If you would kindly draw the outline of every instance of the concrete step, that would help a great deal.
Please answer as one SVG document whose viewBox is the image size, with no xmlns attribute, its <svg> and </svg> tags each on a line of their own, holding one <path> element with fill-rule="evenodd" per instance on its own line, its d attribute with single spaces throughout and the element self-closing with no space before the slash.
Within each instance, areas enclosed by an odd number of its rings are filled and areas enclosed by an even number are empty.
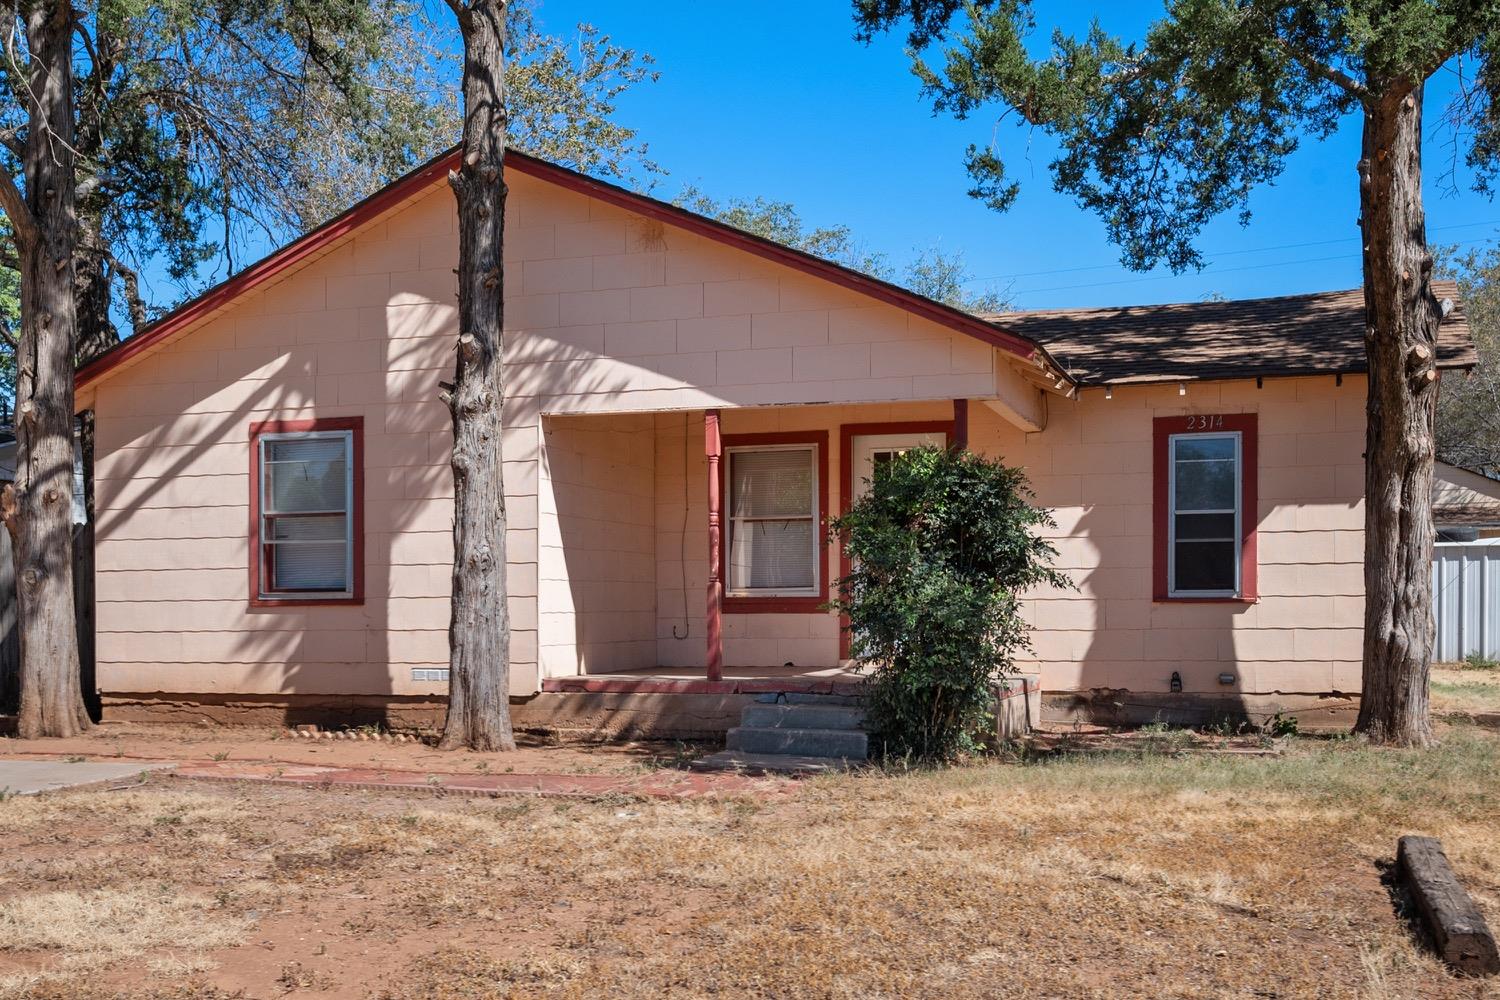
<svg viewBox="0 0 1500 1000">
<path fill-rule="evenodd" d="M 808 704 L 751 704 L 742 709 L 740 725 L 753 728 L 777 728 L 851 730 L 862 729 L 865 718 L 865 709 L 855 706 Z"/>
<path fill-rule="evenodd" d="M 728 730 L 725 749 L 758 754 L 781 754 L 818 757 L 847 758 L 853 760 L 865 760 L 868 755 L 868 737 L 864 731 L 843 729 L 808 729 L 741 726 Z"/>
<path fill-rule="evenodd" d="M 857 766 L 859 762 L 840 758 L 818 757 L 778 754 L 756 754 L 725 750 L 693 761 L 689 767 L 695 771 L 731 771 L 750 775 L 773 774 L 799 775 L 842 772 Z"/>
<path fill-rule="evenodd" d="M 864 704 L 864 698 L 858 695 L 844 695 L 822 694 L 809 692 L 789 691 L 787 692 L 766 692 L 755 696 L 755 702 L 765 704 L 802 704 L 858 706 Z"/>
</svg>

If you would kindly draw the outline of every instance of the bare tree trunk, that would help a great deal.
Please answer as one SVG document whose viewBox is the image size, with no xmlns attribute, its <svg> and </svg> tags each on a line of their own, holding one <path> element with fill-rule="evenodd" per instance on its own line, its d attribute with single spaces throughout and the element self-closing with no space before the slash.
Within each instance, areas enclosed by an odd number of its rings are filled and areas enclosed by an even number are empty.
<svg viewBox="0 0 1500 1000">
<path fill-rule="evenodd" d="M 1422 87 L 1394 87 L 1366 104 L 1360 174 L 1369 380 L 1366 461 L 1365 576 L 1366 602 L 1363 657 L 1363 693 L 1356 731 L 1380 743 L 1423 747 L 1433 740 L 1429 716 L 1429 675 L 1434 626 L 1431 607 L 1433 540 L 1431 501 L 1434 454 L 1434 417 L 1437 394 L 1436 335 L 1443 311 L 1429 284 L 1434 261 L 1427 249 L 1421 187 Z"/>
<path fill-rule="evenodd" d="M 505 191 L 502 174 L 506 127 L 503 81 L 505 0 L 447 0 L 459 22 L 464 44 L 464 122 L 461 164 L 448 178 L 457 199 L 459 231 L 459 336 L 454 384 L 444 392 L 453 423 L 454 559 L 450 629 L 449 703 L 441 747 L 492 750 L 515 749 L 509 710 L 509 628 L 505 571 L 506 516 L 501 445 L 504 387 L 502 332 L 503 301 L 502 256 Z"/>
<path fill-rule="evenodd" d="M 15 585 L 15 564 L 13 542 L 9 532 L 0 529 L 0 715 L 13 715 L 18 711 L 20 658 Z"/>
<path fill-rule="evenodd" d="M 25 16 L 31 60 L 28 126 L 24 162 L 25 218 L 16 220 L 20 206 L 5 204 L 16 231 L 21 267 L 21 331 L 17 361 L 17 464 L 13 509 L 6 513 L 17 547 L 17 587 L 21 660 L 21 693 L 17 732 L 24 737 L 73 735 L 91 726 L 82 698 L 74 611 L 72 521 L 75 314 L 73 263 L 76 239 L 73 93 L 71 55 L 74 12 L 66 0 L 34 3 Z"/>
</svg>

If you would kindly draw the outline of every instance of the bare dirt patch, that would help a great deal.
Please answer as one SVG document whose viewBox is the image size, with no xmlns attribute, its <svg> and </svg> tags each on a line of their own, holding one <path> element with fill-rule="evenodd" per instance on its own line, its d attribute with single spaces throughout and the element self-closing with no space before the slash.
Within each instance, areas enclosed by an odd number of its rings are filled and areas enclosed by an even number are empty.
<svg viewBox="0 0 1500 1000">
<path fill-rule="evenodd" d="M 519 734 L 520 749 L 512 753 L 446 752 L 422 742 L 400 743 L 377 739 L 307 739 L 290 735 L 283 729 L 125 723 L 104 723 L 83 736 L 61 740 L 26 740 L 0 737 L 0 755 L 38 754 L 104 760 L 116 757 L 182 761 L 265 761 L 420 772 L 608 774 L 637 774 L 657 768 L 680 766 L 697 755 L 698 748 L 684 743 L 661 741 L 610 743 L 563 742 Z M 350 736 L 374 736 L 370 732 Z"/>
<path fill-rule="evenodd" d="M 92 951 L 73 940 L 0 936 L 0 997 L 509 997 L 1481 997 L 1498 996 L 1496 983 L 1456 980 L 1415 944 L 1380 878 L 1400 832 L 1438 835 L 1482 909 L 1500 921 L 1500 734 L 1454 726 L 1436 751 L 1376 752 L 1352 742 L 1294 740 L 1282 758 L 1072 756 L 1024 766 L 990 764 L 942 772 L 872 773 L 813 779 L 792 800 L 592 801 L 450 799 L 259 785 L 189 786 L 158 781 L 122 792 L 82 791 L 0 804 L 0 914 L 35 912 L 48 898 L 140 895 L 233 940 L 165 940 L 123 906 L 112 920 L 138 954 Z"/>
</svg>

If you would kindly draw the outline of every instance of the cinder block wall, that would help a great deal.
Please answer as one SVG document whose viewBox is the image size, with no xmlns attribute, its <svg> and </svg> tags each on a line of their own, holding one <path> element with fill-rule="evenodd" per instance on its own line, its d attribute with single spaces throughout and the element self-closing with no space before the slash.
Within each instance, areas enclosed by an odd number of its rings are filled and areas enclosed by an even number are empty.
<svg viewBox="0 0 1500 1000">
<path fill-rule="evenodd" d="M 1047 533 L 1077 591 L 1037 590 L 1024 603 L 1045 691 L 1071 691 L 1104 688 L 1167 694 L 1172 672 L 1180 672 L 1185 692 L 1209 695 L 1352 692 L 1359 691 L 1363 613 L 1363 473 L 1365 379 L 1346 375 L 1340 386 L 1333 377 L 1228 382 L 1166 386 L 1115 389 L 1111 400 L 1097 389 L 1072 402 L 1050 399 L 1047 431 L 1023 435 L 982 407 L 972 407 L 976 447 L 1026 467 L 1040 504 L 1052 508 L 1058 526 Z M 1155 417 L 1240 412 L 1258 413 L 1259 495 L 1257 510 L 1259 599 L 1251 604 L 1154 602 L 1152 584 L 1152 422 Z M 1235 675 L 1233 685 L 1219 684 L 1221 672 Z"/>
<path fill-rule="evenodd" d="M 656 657 L 656 601 L 654 515 L 655 493 L 655 439 L 652 415 L 628 415 L 616 417 L 552 417 L 543 419 L 542 489 L 539 501 L 540 532 L 539 591 L 541 662 L 544 677 L 604 673 L 654 666 Z"/>
</svg>

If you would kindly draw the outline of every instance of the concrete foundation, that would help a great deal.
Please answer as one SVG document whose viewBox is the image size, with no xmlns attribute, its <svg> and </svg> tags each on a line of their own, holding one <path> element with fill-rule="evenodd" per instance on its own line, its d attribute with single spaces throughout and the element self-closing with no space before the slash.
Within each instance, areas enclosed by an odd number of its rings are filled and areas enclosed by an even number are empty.
<svg viewBox="0 0 1500 1000">
<path fill-rule="evenodd" d="M 1358 712 L 1359 696 L 1341 693 L 1248 695 L 1165 694 L 1101 688 L 1082 692 L 1038 691 L 1034 677 L 1012 678 L 1001 706 L 1006 731 L 1016 733 L 1043 722 L 1130 726 L 1161 722 L 1173 725 L 1207 726 L 1225 722 L 1263 726 L 1278 713 L 1296 718 L 1302 732 L 1327 732 L 1351 729 Z M 447 699 L 399 696 L 156 694 L 105 693 L 102 699 L 105 720 L 233 726 L 292 726 L 310 724 L 326 727 L 379 726 L 390 730 L 435 732 L 443 725 Z M 592 739 L 641 738 L 699 740 L 720 738 L 739 722 L 742 710 L 756 700 L 754 692 L 600 691 L 549 691 L 511 702 L 515 728 Z"/>
<path fill-rule="evenodd" d="M 199 725 L 288 727 L 311 724 L 326 727 L 379 726 L 393 730 L 438 730 L 446 713 L 446 699 L 392 696 L 321 695 L 244 695 L 156 693 L 104 693 L 101 697 L 104 720 Z"/>
<path fill-rule="evenodd" d="M 1023 675 L 1008 678 L 994 689 L 996 699 L 995 710 L 995 736 L 999 742 L 1004 743 L 1020 738 L 1038 726 L 1042 719 L 1041 693 L 1039 689 L 1039 678 L 1035 675 Z"/>
<path fill-rule="evenodd" d="M 1330 732 L 1351 730 L 1358 715 L 1359 695 L 1333 692 L 1322 694 L 1291 693 L 1218 695 L 1182 693 L 1166 694 L 1102 688 L 1085 691 L 1043 691 L 1041 701 L 1042 717 L 1045 722 L 1060 723 L 1078 722 L 1109 726 L 1138 726 L 1157 722 L 1173 725 L 1200 727 L 1226 723 L 1263 727 L 1277 714 L 1296 718 L 1300 732 Z"/>
<path fill-rule="evenodd" d="M 518 727 L 600 739 L 631 737 L 674 739 L 718 739 L 739 723 L 742 710 L 756 700 L 753 693 L 724 693 L 702 694 L 618 692 L 543 692 L 513 707 L 513 723 Z"/>
<path fill-rule="evenodd" d="M 105 720 L 219 726 L 290 727 L 309 724 L 327 728 L 375 726 L 397 731 L 437 732 L 446 714 L 446 699 L 391 696 L 160 694 L 108 694 L 102 697 Z M 753 694 L 700 694 L 589 692 L 546 692 L 524 699 L 512 699 L 512 721 L 516 729 L 557 733 L 580 738 L 609 739 L 629 737 L 675 739 L 715 739 L 739 722 L 741 710 L 755 699 Z"/>
</svg>

